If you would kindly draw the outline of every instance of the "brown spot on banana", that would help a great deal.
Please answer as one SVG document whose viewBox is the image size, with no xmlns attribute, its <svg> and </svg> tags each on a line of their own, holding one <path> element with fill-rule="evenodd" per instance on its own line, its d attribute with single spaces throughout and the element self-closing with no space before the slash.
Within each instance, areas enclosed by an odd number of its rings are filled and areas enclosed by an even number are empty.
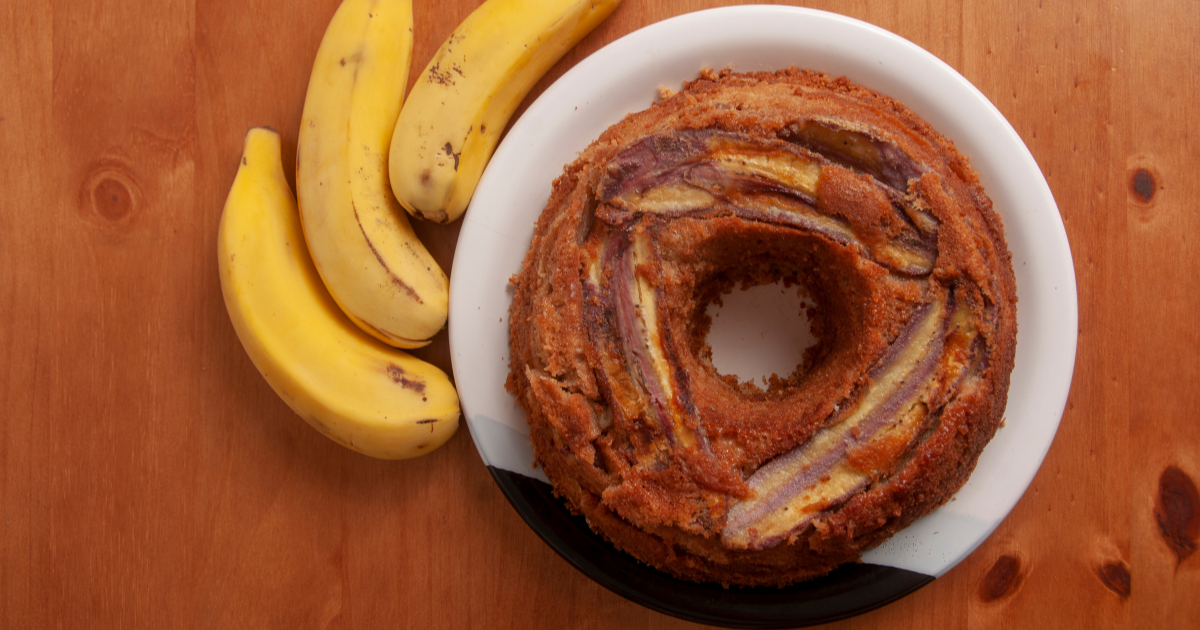
<svg viewBox="0 0 1200 630">
<path fill-rule="evenodd" d="M 393 363 L 387 366 L 387 372 L 392 381 L 407 389 L 410 389 L 418 393 L 423 393 L 425 389 L 426 385 L 423 381 L 408 378 L 408 374 L 403 368 Z M 437 422 L 435 420 L 422 420 L 417 423 Z"/>
<path fill-rule="evenodd" d="M 444 71 L 440 69 L 440 63 L 436 63 L 429 69 L 429 82 L 449 87 L 454 85 L 454 80 L 449 70 Z"/>
</svg>

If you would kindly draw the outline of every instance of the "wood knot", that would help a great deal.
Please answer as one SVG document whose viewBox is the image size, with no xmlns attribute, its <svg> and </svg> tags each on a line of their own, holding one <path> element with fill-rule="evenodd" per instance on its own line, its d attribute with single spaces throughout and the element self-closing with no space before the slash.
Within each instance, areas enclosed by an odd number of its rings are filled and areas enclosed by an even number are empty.
<svg viewBox="0 0 1200 630">
<path fill-rule="evenodd" d="M 1161 187 L 1155 174 L 1153 171 L 1144 167 L 1139 167 L 1132 170 L 1130 174 L 1128 183 L 1130 194 L 1134 201 L 1142 205 L 1152 204 L 1154 198 Z"/>
<path fill-rule="evenodd" d="M 79 192 L 80 210 L 86 217 L 98 218 L 100 224 L 109 225 L 126 223 L 137 210 L 140 199 L 140 190 L 124 165 L 113 161 L 105 161 L 95 164 L 84 180 Z"/>
<path fill-rule="evenodd" d="M 1160 474 L 1154 512 L 1161 536 L 1177 557 L 1178 562 L 1182 562 L 1195 552 L 1200 531 L 1200 493 L 1192 479 L 1178 467 L 1170 465 Z"/>
<path fill-rule="evenodd" d="M 1010 596 L 1020 588 L 1024 578 L 1022 563 L 1016 555 L 1006 554 L 997 559 L 982 580 L 978 594 L 980 599 L 985 602 L 992 602 Z"/>
<path fill-rule="evenodd" d="M 132 195 L 128 187 L 118 180 L 111 178 L 104 178 L 96 184 L 92 191 L 92 202 L 97 213 L 110 220 L 116 221 L 130 214 L 133 208 L 133 202 Z"/>
<path fill-rule="evenodd" d="M 1096 574 L 1106 587 L 1122 599 L 1127 598 L 1131 592 L 1131 575 L 1128 565 L 1122 560 L 1111 560 L 1096 567 Z"/>
</svg>

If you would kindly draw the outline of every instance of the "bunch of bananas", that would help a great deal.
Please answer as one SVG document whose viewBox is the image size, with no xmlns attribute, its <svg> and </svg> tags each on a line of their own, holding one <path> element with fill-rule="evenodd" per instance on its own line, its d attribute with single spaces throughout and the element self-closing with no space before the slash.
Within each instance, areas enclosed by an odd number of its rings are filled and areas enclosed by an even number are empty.
<svg viewBox="0 0 1200 630">
<path fill-rule="evenodd" d="M 248 131 L 241 163 L 223 211 L 218 238 L 218 259 L 224 300 L 238 336 L 257 369 L 287 404 L 314 427 L 338 443 L 374 458 L 401 459 L 431 452 L 455 434 L 460 414 L 457 393 L 445 372 L 398 349 L 423 347 L 445 325 L 448 312 L 448 279 L 415 234 L 402 208 L 419 217 L 447 223 L 461 216 L 509 118 L 534 84 L 556 61 L 614 10 L 621 0 L 488 0 L 454 31 L 428 65 L 401 109 L 413 42 L 412 0 L 344 0 L 332 19 L 319 48 L 307 92 L 297 146 L 296 199 L 284 177 L 279 134 L 261 127 Z"/>
</svg>

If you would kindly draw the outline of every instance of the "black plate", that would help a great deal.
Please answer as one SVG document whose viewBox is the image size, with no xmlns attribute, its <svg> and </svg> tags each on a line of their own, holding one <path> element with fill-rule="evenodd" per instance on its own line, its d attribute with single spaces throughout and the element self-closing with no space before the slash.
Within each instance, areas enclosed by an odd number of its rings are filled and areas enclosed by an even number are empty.
<svg viewBox="0 0 1200 630">
<path fill-rule="evenodd" d="M 781 628 L 814 625 L 843 619 L 878 608 L 917 590 L 935 578 L 907 570 L 868 564 L 846 564 L 823 577 L 787 587 L 743 587 L 725 588 L 715 584 L 700 584 L 679 580 L 639 562 L 614 547 L 591 530 L 583 517 L 572 514 L 561 500 L 553 495 L 551 486 L 539 480 L 490 466 L 489 471 L 512 505 L 536 533 L 560 555 L 587 576 L 622 597 L 662 613 L 693 622 L 735 628 Z"/>
</svg>

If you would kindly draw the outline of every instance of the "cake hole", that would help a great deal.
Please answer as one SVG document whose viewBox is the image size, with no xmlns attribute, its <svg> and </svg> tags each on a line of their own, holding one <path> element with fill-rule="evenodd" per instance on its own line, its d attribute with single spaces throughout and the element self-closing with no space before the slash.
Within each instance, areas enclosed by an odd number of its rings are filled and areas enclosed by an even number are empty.
<svg viewBox="0 0 1200 630">
<path fill-rule="evenodd" d="M 815 306 L 797 285 L 785 287 L 783 281 L 755 286 L 744 290 L 738 287 L 720 297 L 720 303 L 710 303 L 706 311 L 712 323 L 706 339 L 711 349 L 713 366 L 723 375 L 735 375 L 743 382 L 761 381 L 765 387 L 772 373 L 785 378 L 796 372 L 803 362 L 805 350 L 816 345 L 818 339 L 812 334 L 809 317 L 805 314 Z"/>
</svg>

